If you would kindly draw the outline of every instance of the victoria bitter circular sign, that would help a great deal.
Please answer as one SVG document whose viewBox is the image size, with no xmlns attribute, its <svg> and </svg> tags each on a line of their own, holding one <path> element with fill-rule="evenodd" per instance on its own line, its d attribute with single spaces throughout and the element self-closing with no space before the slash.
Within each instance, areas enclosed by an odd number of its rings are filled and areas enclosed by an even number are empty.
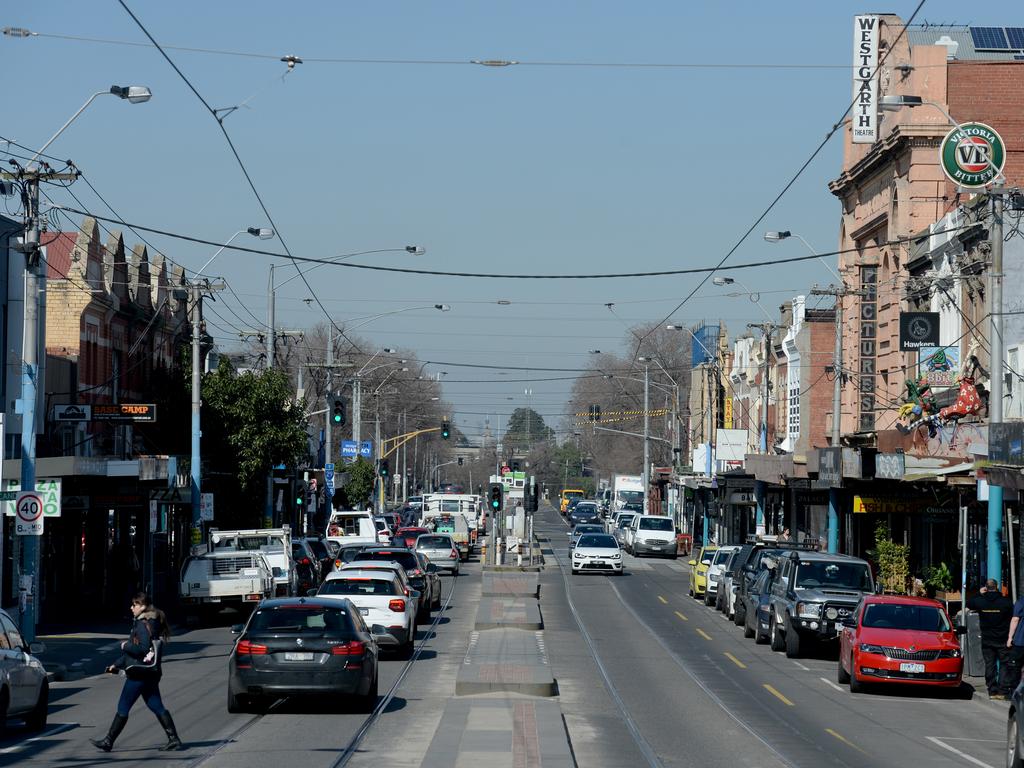
<svg viewBox="0 0 1024 768">
<path fill-rule="evenodd" d="M 1005 146 L 1001 137 L 992 127 L 981 123 L 966 123 L 956 127 L 947 134 L 940 146 L 940 159 L 943 170 L 951 181 L 965 188 L 975 188 L 982 187 L 991 182 L 1002 172 L 1006 157 Z"/>
</svg>

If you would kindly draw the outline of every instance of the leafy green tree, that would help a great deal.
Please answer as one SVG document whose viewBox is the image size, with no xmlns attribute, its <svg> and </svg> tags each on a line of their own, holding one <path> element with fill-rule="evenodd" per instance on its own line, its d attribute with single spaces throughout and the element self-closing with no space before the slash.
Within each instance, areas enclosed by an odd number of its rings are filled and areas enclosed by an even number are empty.
<svg viewBox="0 0 1024 768">
<path fill-rule="evenodd" d="M 375 479 L 374 464 L 359 456 L 356 461 L 347 470 L 349 478 L 344 488 L 346 507 L 352 509 L 362 508 L 370 499 L 374 486 Z"/>
<path fill-rule="evenodd" d="M 216 370 L 205 375 L 202 382 L 204 454 L 207 474 L 233 476 L 237 491 L 228 497 L 239 509 L 262 512 L 266 478 L 276 464 L 294 467 L 308 455 L 308 440 L 304 404 L 293 402 L 291 389 L 286 374 L 278 370 L 237 374 L 225 359 Z"/>
<path fill-rule="evenodd" d="M 514 451 L 527 451 L 535 444 L 545 442 L 553 436 L 553 431 L 546 425 L 542 416 L 531 408 L 517 408 L 510 417 L 503 441 L 505 447 Z"/>
</svg>

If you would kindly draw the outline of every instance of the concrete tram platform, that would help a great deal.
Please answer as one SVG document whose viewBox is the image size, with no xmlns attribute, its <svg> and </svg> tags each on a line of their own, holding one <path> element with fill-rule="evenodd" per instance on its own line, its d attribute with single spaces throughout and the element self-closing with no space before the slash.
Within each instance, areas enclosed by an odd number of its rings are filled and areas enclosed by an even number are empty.
<svg viewBox="0 0 1024 768">
<path fill-rule="evenodd" d="M 517 629 L 531 631 L 543 629 L 543 622 L 538 602 L 535 598 L 505 597 L 482 597 L 478 606 L 475 623 L 475 630 L 500 629 Z"/>
<path fill-rule="evenodd" d="M 482 575 L 483 583 L 483 596 L 508 597 L 531 597 L 539 600 L 540 590 L 540 574 L 536 572 L 521 572 L 493 571 L 485 570 Z"/>
<path fill-rule="evenodd" d="M 471 632 L 468 651 L 456 680 L 456 696 L 500 692 L 517 693 L 531 696 L 548 697 L 557 695 L 557 686 L 548 662 L 543 632 L 529 632 L 518 629 L 493 629 Z"/>
</svg>

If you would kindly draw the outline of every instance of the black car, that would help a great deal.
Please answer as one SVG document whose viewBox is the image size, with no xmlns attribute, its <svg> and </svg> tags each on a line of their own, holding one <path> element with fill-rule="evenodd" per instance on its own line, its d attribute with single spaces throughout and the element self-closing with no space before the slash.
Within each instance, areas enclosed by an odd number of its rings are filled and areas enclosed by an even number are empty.
<svg viewBox="0 0 1024 768">
<path fill-rule="evenodd" d="M 745 598 L 751 585 L 765 567 L 765 558 L 777 561 L 786 551 L 808 549 L 812 547 L 803 543 L 780 541 L 766 540 L 744 545 L 733 562 L 734 574 L 738 566 L 742 578 L 734 577 L 733 582 L 736 590 L 734 622 L 737 626 L 745 626 L 745 617 L 744 613 L 747 603 Z M 737 566 L 737 561 L 745 556 L 744 562 Z"/>
<path fill-rule="evenodd" d="M 231 628 L 240 634 L 229 657 L 227 708 L 232 713 L 248 711 L 261 712 L 275 699 L 285 696 L 330 694 L 352 696 L 363 711 L 371 711 L 376 705 L 378 690 L 378 646 L 371 628 L 367 627 L 358 610 L 347 600 L 306 598 L 278 598 L 262 601 L 245 624 Z M 378 634 L 384 634 L 384 627 L 374 627 Z"/>
<path fill-rule="evenodd" d="M 353 560 L 366 561 L 395 562 L 401 565 L 405 570 L 411 586 L 420 593 L 417 615 L 418 619 L 429 617 L 432 607 L 440 602 L 440 580 L 436 572 L 436 566 L 431 574 L 430 568 L 424 569 L 415 551 L 405 548 L 382 546 L 366 546 L 356 554 Z"/>
<path fill-rule="evenodd" d="M 293 565 L 297 575 L 297 593 L 301 595 L 305 594 L 310 590 L 316 588 L 320 582 L 320 565 L 314 554 L 307 544 L 301 539 L 293 539 L 291 543 Z"/>
<path fill-rule="evenodd" d="M 592 502 L 578 504 L 568 513 L 567 518 L 570 526 L 574 527 L 579 524 L 583 523 L 600 525 L 602 521 L 600 515 L 598 506 Z"/>
<path fill-rule="evenodd" d="M 303 539 L 307 546 L 319 563 L 319 575 L 321 582 L 333 569 L 333 564 L 334 558 L 332 552 L 328 547 L 323 537 L 317 536 L 310 536 Z"/>
<path fill-rule="evenodd" d="M 754 638 L 757 644 L 762 644 L 768 642 L 769 620 L 769 607 L 772 585 L 776 572 L 775 568 L 765 568 L 761 569 L 743 596 L 744 606 L 744 638 Z M 737 614 L 740 608 L 737 604 Z M 741 600 L 738 594 L 737 601 Z"/>
</svg>

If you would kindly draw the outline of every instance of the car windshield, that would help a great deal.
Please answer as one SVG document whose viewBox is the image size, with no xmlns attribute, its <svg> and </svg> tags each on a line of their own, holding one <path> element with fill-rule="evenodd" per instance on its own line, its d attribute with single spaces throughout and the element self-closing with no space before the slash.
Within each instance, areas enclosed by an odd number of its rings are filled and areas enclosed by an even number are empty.
<svg viewBox="0 0 1024 768">
<path fill-rule="evenodd" d="M 713 560 L 713 564 L 718 565 L 724 565 L 729 559 L 733 555 L 732 551 L 726 550 L 718 550 L 715 554 L 715 556 Z"/>
<path fill-rule="evenodd" d="M 318 591 L 318 595 L 392 595 L 399 594 L 394 581 L 379 579 L 357 578 L 331 579 L 323 583 Z"/>
<path fill-rule="evenodd" d="M 820 561 L 802 561 L 798 566 L 796 588 L 821 588 L 844 589 L 858 591 L 871 591 L 871 581 L 867 563 L 856 563 Z"/>
<path fill-rule="evenodd" d="M 621 515 L 618 520 L 617 527 L 622 528 L 629 527 L 634 519 L 635 515 Z"/>
<path fill-rule="evenodd" d="M 450 548 L 453 546 L 450 538 L 442 536 L 421 536 L 417 541 L 417 549 L 439 549 Z"/>
<path fill-rule="evenodd" d="M 872 603 L 865 607 L 862 623 L 862 627 L 915 631 L 946 632 L 950 631 L 950 625 L 945 615 L 938 607 L 926 605 Z"/>
<path fill-rule="evenodd" d="M 600 525 L 586 524 L 580 524 L 574 530 L 574 534 L 580 535 L 594 533 L 603 533 L 603 529 Z"/>
<path fill-rule="evenodd" d="M 248 628 L 248 632 L 256 632 L 345 633 L 353 632 L 352 621 L 345 609 L 306 603 L 298 605 L 284 605 L 258 609 L 252 618 Z"/>
<path fill-rule="evenodd" d="M 654 518 L 642 518 L 639 524 L 639 528 L 643 530 L 649 530 L 671 532 L 674 530 L 674 524 L 672 519 L 667 517 L 656 517 Z"/>
<path fill-rule="evenodd" d="M 701 563 L 710 565 L 714 557 L 717 550 L 702 550 L 701 557 Z"/>
<path fill-rule="evenodd" d="M 413 553 L 391 550 L 385 551 L 372 551 L 360 553 L 358 559 L 363 560 L 393 562 L 398 563 L 407 570 L 412 570 L 418 568 L 418 561 Z"/>
<path fill-rule="evenodd" d="M 588 534 L 580 537 L 577 547 L 582 548 L 603 548 L 618 549 L 618 545 L 613 537 L 605 534 Z"/>
</svg>

